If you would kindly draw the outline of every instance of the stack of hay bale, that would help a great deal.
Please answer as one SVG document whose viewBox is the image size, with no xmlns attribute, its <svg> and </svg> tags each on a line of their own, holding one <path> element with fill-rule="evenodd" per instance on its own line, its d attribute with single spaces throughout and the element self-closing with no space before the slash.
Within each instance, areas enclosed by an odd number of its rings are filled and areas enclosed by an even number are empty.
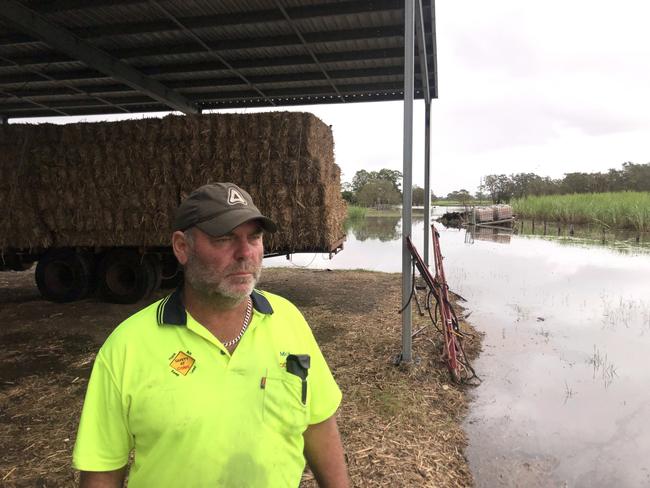
<svg viewBox="0 0 650 488">
<path fill-rule="evenodd" d="M 249 192 L 262 212 L 276 221 L 280 231 L 265 238 L 266 252 L 328 251 L 342 238 L 346 206 L 340 195 L 340 170 L 334 162 L 332 130 L 316 117 L 307 113 L 273 112 L 251 114 L 219 114 L 62 125 L 46 124 L 15 124 L 0 126 L 0 204 L 4 210 L 0 216 L 0 249 L 41 249 L 76 246 L 169 246 L 174 209 L 191 190 L 210 182 L 227 181 L 236 183 Z"/>
</svg>

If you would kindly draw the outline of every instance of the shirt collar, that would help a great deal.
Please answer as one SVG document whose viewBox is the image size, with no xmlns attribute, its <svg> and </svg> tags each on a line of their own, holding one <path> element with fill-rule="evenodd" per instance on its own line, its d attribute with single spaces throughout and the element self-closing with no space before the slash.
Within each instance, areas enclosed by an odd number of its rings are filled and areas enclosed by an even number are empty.
<svg viewBox="0 0 650 488">
<path fill-rule="evenodd" d="M 178 287 L 174 292 L 163 299 L 159 304 L 157 310 L 157 321 L 158 325 L 162 325 L 166 324 L 170 325 L 187 326 L 187 314 L 182 299 L 182 287 Z M 254 309 L 263 314 L 272 314 L 273 310 L 267 298 L 257 290 L 253 290 L 250 296 Z"/>
</svg>

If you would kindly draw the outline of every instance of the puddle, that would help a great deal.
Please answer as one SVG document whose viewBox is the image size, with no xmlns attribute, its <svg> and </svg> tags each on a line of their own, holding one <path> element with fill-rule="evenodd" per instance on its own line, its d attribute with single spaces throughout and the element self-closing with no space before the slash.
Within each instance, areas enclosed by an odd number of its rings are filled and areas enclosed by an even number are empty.
<svg viewBox="0 0 650 488">
<path fill-rule="evenodd" d="M 472 233 L 439 227 L 447 277 L 452 289 L 467 298 L 473 325 L 485 332 L 484 351 L 474 365 L 484 384 L 472 391 L 473 401 L 465 424 L 470 443 L 466 453 L 478 487 L 523 486 L 634 487 L 650 485 L 650 383 L 650 372 L 647 367 L 650 349 L 650 256 L 645 235 L 637 245 L 635 236 L 598 235 L 550 236 L 522 235 L 489 229 Z M 321 255 L 295 256 L 291 262 L 275 258 L 265 261 L 265 265 L 304 266 L 315 268 L 348 269 L 358 268 L 395 272 L 401 271 L 400 219 L 377 219 L 350 229 L 344 250 L 331 261 Z M 414 215 L 413 240 L 421 250 L 425 223 Z"/>
</svg>

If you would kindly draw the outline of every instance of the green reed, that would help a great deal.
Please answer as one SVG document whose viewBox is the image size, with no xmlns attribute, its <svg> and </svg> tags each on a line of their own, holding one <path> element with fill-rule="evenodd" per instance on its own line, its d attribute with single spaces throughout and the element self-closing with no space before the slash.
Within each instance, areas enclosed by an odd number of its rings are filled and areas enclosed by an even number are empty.
<svg viewBox="0 0 650 488">
<path fill-rule="evenodd" d="M 347 219 L 353 221 L 360 220 L 366 217 L 367 209 L 368 208 L 350 205 L 348 205 Z"/>
<path fill-rule="evenodd" d="M 634 229 L 640 232 L 650 232 L 650 192 L 611 192 L 609 193 L 600 193 L 540 196 L 517 199 L 511 202 L 513 210 L 519 218 L 530 219 L 548 222 L 559 222 L 569 224 L 597 224 L 607 228 L 618 229 Z"/>
</svg>

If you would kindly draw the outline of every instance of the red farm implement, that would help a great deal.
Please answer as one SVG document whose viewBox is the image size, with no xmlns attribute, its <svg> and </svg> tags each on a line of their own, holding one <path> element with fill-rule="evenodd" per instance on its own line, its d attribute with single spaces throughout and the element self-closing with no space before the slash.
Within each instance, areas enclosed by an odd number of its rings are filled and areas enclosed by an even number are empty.
<svg viewBox="0 0 650 488">
<path fill-rule="evenodd" d="M 464 383 L 478 378 L 470 364 L 463 347 L 463 340 L 467 335 L 460 330 L 457 316 L 449 299 L 449 287 L 445 277 L 443 265 L 443 258 L 440 247 L 439 235 L 434 225 L 431 225 L 435 270 L 435 277 L 431 272 L 408 236 L 407 245 L 412 257 L 413 265 L 417 268 L 425 283 L 427 292 L 425 305 L 433 324 L 443 337 L 443 346 L 442 357 L 451 375 L 453 381 L 457 383 Z M 415 281 L 414 282 L 412 296 L 417 300 Z M 413 334 L 414 337 L 424 329 L 420 329 Z"/>
</svg>

